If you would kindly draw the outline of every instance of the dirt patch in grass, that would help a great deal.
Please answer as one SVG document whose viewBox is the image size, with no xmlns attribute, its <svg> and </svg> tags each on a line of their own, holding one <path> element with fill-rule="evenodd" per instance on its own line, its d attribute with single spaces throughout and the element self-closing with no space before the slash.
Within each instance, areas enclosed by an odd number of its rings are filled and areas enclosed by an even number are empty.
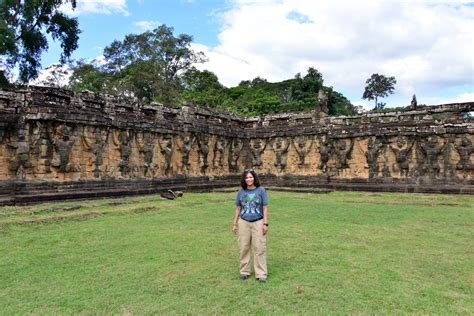
<svg viewBox="0 0 474 316">
<path fill-rule="evenodd" d="M 98 211 L 86 212 L 77 214 L 59 215 L 39 217 L 25 218 L 20 218 L 13 220 L 0 223 L 0 228 L 10 225 L 36 224 L 43 223 L 56 222 L 75 221 L 79 221 L 93 219 L 101 216 L 116 215 L 136 214 L 140 214 L 150 212 L 158 211 L 160 208 L 152 206 L 147 207 L 140 207 L 126 210 L 114 211 Z M 72 210 L 72 208 L 61 208 L 63 211 Z M 54 211 L 59 211 L 59 206 L 58 209 Z M 45 210 L 40 211 L 44 212 Z"/>
<path fill-rule="evenodd" d="M 128 210 L 121 211 L 117 212 L 107 212 L 107 214 L 130 214 L 130 213 L 134 214 L 138 214 L 156 211 L 157 211 L 161 208 L 153 206 L 148 206 L 150 207 L 141 207 Z"/>
<path fill-rule="evenodd" d="M 101 212 L 88 212 L 90 213 L 85 213 L 70 215 L 47 217 L 26 218 L 22 218 L 12 221 L 5 222 L 0 225 L 23 224 L 33 224 L 37 223 L 58 222 L 62 221 L 81 220 L 86 220 L 96 218 L 105 214 Z"/>
<path fill-rule="evenodd" d="M 113 206 L 116 206 L 121 205 L 130 204 L 130 202 L 120 201 L 112 201 L 114 202 L 110 202 L 105 205 Z"/>
</svg>

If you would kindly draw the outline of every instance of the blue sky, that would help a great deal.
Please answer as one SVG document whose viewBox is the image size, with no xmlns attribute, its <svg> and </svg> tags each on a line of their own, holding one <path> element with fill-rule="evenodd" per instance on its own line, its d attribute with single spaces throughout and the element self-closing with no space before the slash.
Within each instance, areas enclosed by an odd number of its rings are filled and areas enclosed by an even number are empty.
<svg viewBox="0 0 474 316">
<path fill-rule="evenodd" d="M 322 73 L 327 85 L 342 93 L 354 103 L 371 108 L 373 103 L 361 99 L 366 80 L 374 72 L 397 78 L 396 93 L 382 100 L 390 107 L 409 105 L 413 93 L 417 94 L 418 104 L 435 104 L 453 102 L 474 101 L 474 11 L 473 2 L 458 0 L 368 0 L 363 2 L 344 0 L 231 0 L 222 1 L 200 0 L 156 0 L 78 0 L 78 8 L 69 14 L 78 16 L 81 30 L 79 49 L 74 53 L 73 58 L 93 59 L 101 55 L 104 48 L 116 39 L 121 40 L 126 34 L 139 33 L 164 23 L 175 28 L 175 34 L 184 33 L 194 36 L 193 48 L 204 52 L 210 60 L 198 68 L 213 71 L 225 86 L 235 86 L 242 80 L 248 80 L 259 76 L 270 81 L 279 81 L 291 78 L 297 73 L 304 74 L 309 67 L 314 67 Z M 60 52 L 57 45 L 51 43 L 49 52 L 44 54 L 42 62 L 44 68 L 58 60 Z"/>
</svg>

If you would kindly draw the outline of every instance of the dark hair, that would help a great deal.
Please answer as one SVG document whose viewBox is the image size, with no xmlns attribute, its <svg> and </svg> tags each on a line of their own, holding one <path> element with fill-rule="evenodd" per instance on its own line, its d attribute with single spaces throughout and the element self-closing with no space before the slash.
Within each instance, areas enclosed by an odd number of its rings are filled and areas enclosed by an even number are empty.
<svg viewBox="0 0 474 316">
<path fill-rule="evenodd" d="M 247 175 L 247 174 L 251 173 L 254 178 L 254 183 L 255 187 L 259 187 L 260 186 L 260 182 L 258 177 L 256 173 L 253 169 L 245 169 L 241 177 L 241 186 L 243 189 L 247 189 L 247 185 L 245 179 Z"/>
</svg>

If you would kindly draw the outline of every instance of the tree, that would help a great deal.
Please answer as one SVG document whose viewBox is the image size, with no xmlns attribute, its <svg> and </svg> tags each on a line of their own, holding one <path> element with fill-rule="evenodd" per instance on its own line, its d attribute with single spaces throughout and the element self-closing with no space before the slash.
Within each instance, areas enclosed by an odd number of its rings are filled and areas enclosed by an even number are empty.
<svg viewBox="0 0 474 316">
<path fill-rule="evenodd" d="M 377 74 L 373 74 L 370 78 L 366 80 L 366 85 L 365 90 L 363 94 L 362 99 L 375 100 L 375 109 L 383 108 L 386 104 L 378 104 L 378 97 L 382 98 L 388 96 L 389 94 L 393 94 L 394 88 L 396 81 L 395 77 L 385 77 L 384 75 L 380 75 L 376 73 Z"/>
<path fill-rule="evenodd" d="M 183 100 L 187 101 L 199 106 L 224 109 L 230 99 L 226 92 L 226 88 L 219 82 L 217 76 L 213 73 L 207 70 L 201 71 L 191 66 L 181 77 L 182 90 L 180 95 Z"/>
<path fill-rule="evenodd" d="M 46 35 L 50 35 L 55 40 L 59 40 L 63 50 L 60 57 L 60 62 L 65 63 L 70 57 L 72 53 L 78 46 L 78 36 L 80 32 L 78 24 L 77 18 L 69 18 L 63 13 L 59 11 L 60 5 L 70 2 L 74 10 L 76 6 L 76 0 L 54 0 L 34 1 L 4 0 L 0 2 L 0 65 L 6 68 L 0 75 L 5 77 L 5 73 L 17 66 L 19 67 L 19 79 L 23 82 L 27 82 L 37 76 L 38 70 L 41 66 L 40 59 L 42 52 L 48 49 L 48 43 Z"/>
<path fill-rule="evenodd" d="M 104 72 L 100 70 L 97 66 L 92 63 L 87 63 L 82 60 L 73 62 L 75 63 L 71 65 L 73 72 L 69 80 L 69 88 L 75 91 L 79 92 L 85 90 L 96 92 L 108 92 L 107 84 L 110 80 L 108 75 Z"/>
<path fill-rule="evenodd" d="M 188 70 L 194 63 L 200 63 L 206 60 L 203 52 L 194 52 L 191 48 L 192 37 L 185 34 L 174 36 L 172 27 L 162 25 L 152 31 L 148 31 L 138 35 L 131 34 L 126 36 L 123 41 L 115 41 L 104 49 L 104 55 L 106 62 L 103 68 L 111 77 L 115 88 L 119 94 L 131 94 L 142 100 L 171 102 L 179 93 L 179 73 Z"/>
</svg>

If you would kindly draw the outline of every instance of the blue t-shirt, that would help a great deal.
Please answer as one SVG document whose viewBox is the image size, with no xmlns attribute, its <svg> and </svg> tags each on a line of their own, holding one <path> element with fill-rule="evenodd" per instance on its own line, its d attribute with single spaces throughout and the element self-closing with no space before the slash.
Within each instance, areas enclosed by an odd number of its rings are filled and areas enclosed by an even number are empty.
<svg viewBox="0 0 474 316">
<path fill-rule="evenodd" d="M 268 204 L 268 198 L 267 193 L 263 187 L 260 186 L 252 190 L 244 189 L 240 189 L 237 195 L 235 204 L 241 207 L 240 212 L 240 217 L 245 220 L 250 222 L 258 220 L 263 218 L 263 206 Z"/>
</svg>

